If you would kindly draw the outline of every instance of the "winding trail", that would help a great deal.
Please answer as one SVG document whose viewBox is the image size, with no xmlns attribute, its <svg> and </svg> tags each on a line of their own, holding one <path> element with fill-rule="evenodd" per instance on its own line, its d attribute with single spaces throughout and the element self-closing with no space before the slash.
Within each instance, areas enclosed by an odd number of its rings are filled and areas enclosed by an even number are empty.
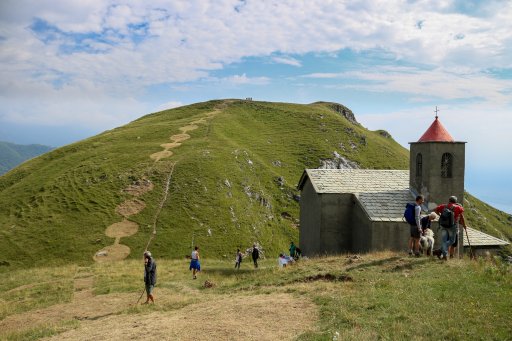
<svg viewBox="0 0 512 341">
<path fill-rule="evenodd" d="M 122 260 L 129 256 L 131 251 L 129 247 L 121 243 L 121 238 L 131 236 L 138 232 L 139 225 L 128 218 L 141 212 L 146 206 L 145 202 L 137 198 L 154 189 L 154 187 L 150 180 L 144 178 L 122 190 L 133 197 L 126 200 L 115 208 L 115 212 L 123 217 L 122 221 L 114 223 L 106 228 L 105 235 L 115 239 L 113 244 L 102 248 L 94 254 L 93 259 L 97 262 L 108 262 Z M 191 138 L 188 132 L 196 130 L 200 124 L 205 124 L 223 110 L 226 106 L 227 101 L 223 103 L 210 112 L 206 113 L 206 116 L 191 122 L 185 126 L 178 128 L 181 133 L 170 136 L 170 142 L 165 142 L 160 145 L 164 150 L 148 155 L 156 163 L 163 159 L 167 159 L 173 155 L 172 149 L 180 147 L 183 143 Z M 173 164 L 166 180 L 163 198 L 158 207 L 153 220 L 153 229 L 146 247 L 146 251 L 156 235 L 156 227 L 159 215 L 168 196 L 169 187 L 175 164 Z"/>
</svg>

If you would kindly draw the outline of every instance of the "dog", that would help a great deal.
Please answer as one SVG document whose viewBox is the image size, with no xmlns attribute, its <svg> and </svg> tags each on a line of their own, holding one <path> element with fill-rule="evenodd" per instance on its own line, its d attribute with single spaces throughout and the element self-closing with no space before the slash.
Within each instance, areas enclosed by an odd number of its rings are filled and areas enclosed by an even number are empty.
<svg viewBox="0 0 512 341">
<path fill-rule="evenodd" d="M 433 231 L 429 228 L 428 228 L 424 230 L 423 234 L 420 238 L 420 252 L 424 253 L 428 256 L 432 256 L 433 254 L 434 242 L 434 235 Z"/>
</svg>

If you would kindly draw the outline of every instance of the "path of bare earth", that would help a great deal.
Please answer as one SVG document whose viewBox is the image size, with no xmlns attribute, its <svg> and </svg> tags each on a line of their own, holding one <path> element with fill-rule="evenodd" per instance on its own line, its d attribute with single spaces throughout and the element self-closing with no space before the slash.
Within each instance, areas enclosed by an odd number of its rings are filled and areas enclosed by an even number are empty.
<svg viewBox="0 0 512 341">
<path fill-rule="evenodd" d="M 50 340 L 144 340 L 148 338 L 156 340 L 289 340 L 293 339 L 302 333 L 312 329 L 317 319 L 318 313 L 314 303 L 307 299 L 295 297 L 289 294 L 277 294 L 273 295 L 233 296 L 211 299 L 206 302 L 189 305 L 181 309 L 167 312 L 155 311 L 144 314 L 131 315 L 127 314 L 110 315 L 100 319 L 90 319 L 83 321 L 77 329 L 71 330 L 50 338 Z M 293 316 L 282 315 L 283 307 L 288 311 L 293 311 Z"/>
<path fill-rule="evenodd" d="M 130 299 L 133 300 L 133 294 L 115 294 L 98 296 L 94 296 L 92 291 L 93 289 L 94 276 L 91 268 L 87 267 L 79 267 L 76 272 L 74 278 L 74 289 L 72 301 L 64 304 L 58 304 L 42 309 L 34 310 L 19 314 L 9 316 L 0 321 L 0 339 L 2 339 L 2 334 L 6 334 L 12 332 L 19 332 L 35 328 L 42 325 L 49 325 L 56 324 L 62 321 L 72 319 L 83 320 L 100 318 L 104 316 L 108 316 L 126 308 Z"/>
<path fill-rule="evenodd" d="M 115 208 L 116 213 L 122 216 L 123 220 L 107 227 L 105 233 L 108 237 L 115 238 L 114 244 L 107 246 L 96 252 L 93 258 L 96 262 L 107 262 L 123 260 L 130 254 L 130 248 L 120 243 L 121 238 L 130 236 L 137 233 L 139 225 L 127 219 L 131 216 L 140 213 L 146 206 L 144 202 L 138 198 L 147 192 L 153 190 L 153 184 L 147 179 L 142 179 L 127 187 L 123 192 L 132 195 L 134 198 L 126 200 Z M 179 147 L 190 138 L 189 132 L 197 129 L 199 124 L 204 124 L 220 112 L 225 105 L 224 104 L 210 112 L 206 113 L 205 117 L 196 120 L 178 129 L 181 133 L 170 136 L 171 142 L 160 144 L 163 150 L 150 155 L 150 158 L 156 162 L 169 157 L 173 155 L 172 149 Z"/>
</svg>

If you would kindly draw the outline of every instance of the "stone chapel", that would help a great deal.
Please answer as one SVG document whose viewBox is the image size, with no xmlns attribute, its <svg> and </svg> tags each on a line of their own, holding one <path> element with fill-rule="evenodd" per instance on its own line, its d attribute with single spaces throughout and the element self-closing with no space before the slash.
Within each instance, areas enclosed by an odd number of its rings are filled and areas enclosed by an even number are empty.
<svg viewBox="0 0 512 341">
<path fill-rule="evenodd" d="M 449 197 L 453 195 L 457 196 L 459 203 L 463 204 L 464 196 L 465 142 L 455 141 L 436 116 L 434 121 L 417 142 L 410 142 L 410 170 L 333 169 L 305 169 L 297 187 L 301 191 L 300 210 L 300 247 L 304 255 L 312 256 L 321 254 L 360 253 L 383 250 L 405 250 L 409 236 L 409 228 L 402 218 L 406 203 L 414 201 L 417 194 L 423 194 L 425 198 L 424 211 L 431 210 L 439 204 L 447 202 Z M 509 243 L 468 227 L 468 234 L 473 248 L 492 249 Z M 436 245 L 440 247 L 440 234 L 435 226 Z"/>
</svg>

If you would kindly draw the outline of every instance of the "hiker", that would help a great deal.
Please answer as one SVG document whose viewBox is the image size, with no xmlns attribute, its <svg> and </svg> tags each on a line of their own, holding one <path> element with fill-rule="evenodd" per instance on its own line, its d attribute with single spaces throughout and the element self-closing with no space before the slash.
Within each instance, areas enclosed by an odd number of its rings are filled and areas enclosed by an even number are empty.
<svg viewBox="0 0 512 341">
<path fill-rule="evenodd" d="M 236 257 L 235 268 L 236 269 L 240 269 L 240 265 L 242 261 L 242 252 L 241 254 L 240 249 L 237 249 Z"/>
<path fill-rule="evenodd" d="M 416 257 L 420 257 L 419 248 L 419 243 L 421 235 L 423 231 L 421 225 L 421 221 L 420 217 L 421 211 L 421 206 L 424 201 L 423 195 L 418 195 L 416 198 L 414 208 L 414 220 L 408 220 L 410 227 L 410 237 L 408 245 L 409 247 L 409 255 L 413 255 L 413 252 Z"/>
<path fill-rule="evenodd" d="M 296 246 L 295 246 L 293 241 L 291 241 L 289 249 L 290 255 L 290 257 L 294 258 L 295 256 L 296 250 Z"/>
<path fill-rule="evenodd" d="M 457 203 L 457 197 L 451 196 L 449 199 L 448 204 L 439 205 L 434 211 L 440 215 L 439 220 L 439 224 L 441 228 L 442 238 L 441 254 L 437 257 L 446 261 L 449 247 L 454 245 L 458 235 L 459 224 L 462 224 L 465 230 L 467 226 L 466 226 L 463 213 L 464 211 L 463 207 Z"/>
<path fill-rule="evenodd" d="M 253 244 L 252 255 L 252 257 L 255 269 L 256 268 L 258 268 L 258 262 L 257 262 L 259 258 L 259 250 L 256 245 L 257 244 Z"/>
<path fill-rule="evenodd" d="M 302 252 L 300 248 L 298 247 L 296 247 L 296 250 L 294 259 L 297 260 L 302 256 Z"/>
<path fill-rule="evenodd" d="M 154 297 L 152 293 L 156 282 L 156 263 L 153 258 L 150 251 L 145 251 L 144 254 L 145 269 L 144 276 L 144 281 L 146 290 L 147 298 L 144 304 L 148 304 L 150 300 L 154 304 Z"/>
<path fill-rule="evenodd" d="M 283 268 L 284 266 L 285 268 L 288 263 L 288 258 L 282 253 L 280 253 L 278 259 L 278 261 L 279 267 Z"/>
<path fill-rule="evenodd" d="M 193 252 L 192 250 L 191 259 L 189 270 L 192 270 L 193 272 L 193 279 L 196 279 L 196 273 L 200 272 L 200 264 L 199 259 L 200 259 L 198 250 L 200 249 L 196 246 L 195 247 Z"/>
</svg>

